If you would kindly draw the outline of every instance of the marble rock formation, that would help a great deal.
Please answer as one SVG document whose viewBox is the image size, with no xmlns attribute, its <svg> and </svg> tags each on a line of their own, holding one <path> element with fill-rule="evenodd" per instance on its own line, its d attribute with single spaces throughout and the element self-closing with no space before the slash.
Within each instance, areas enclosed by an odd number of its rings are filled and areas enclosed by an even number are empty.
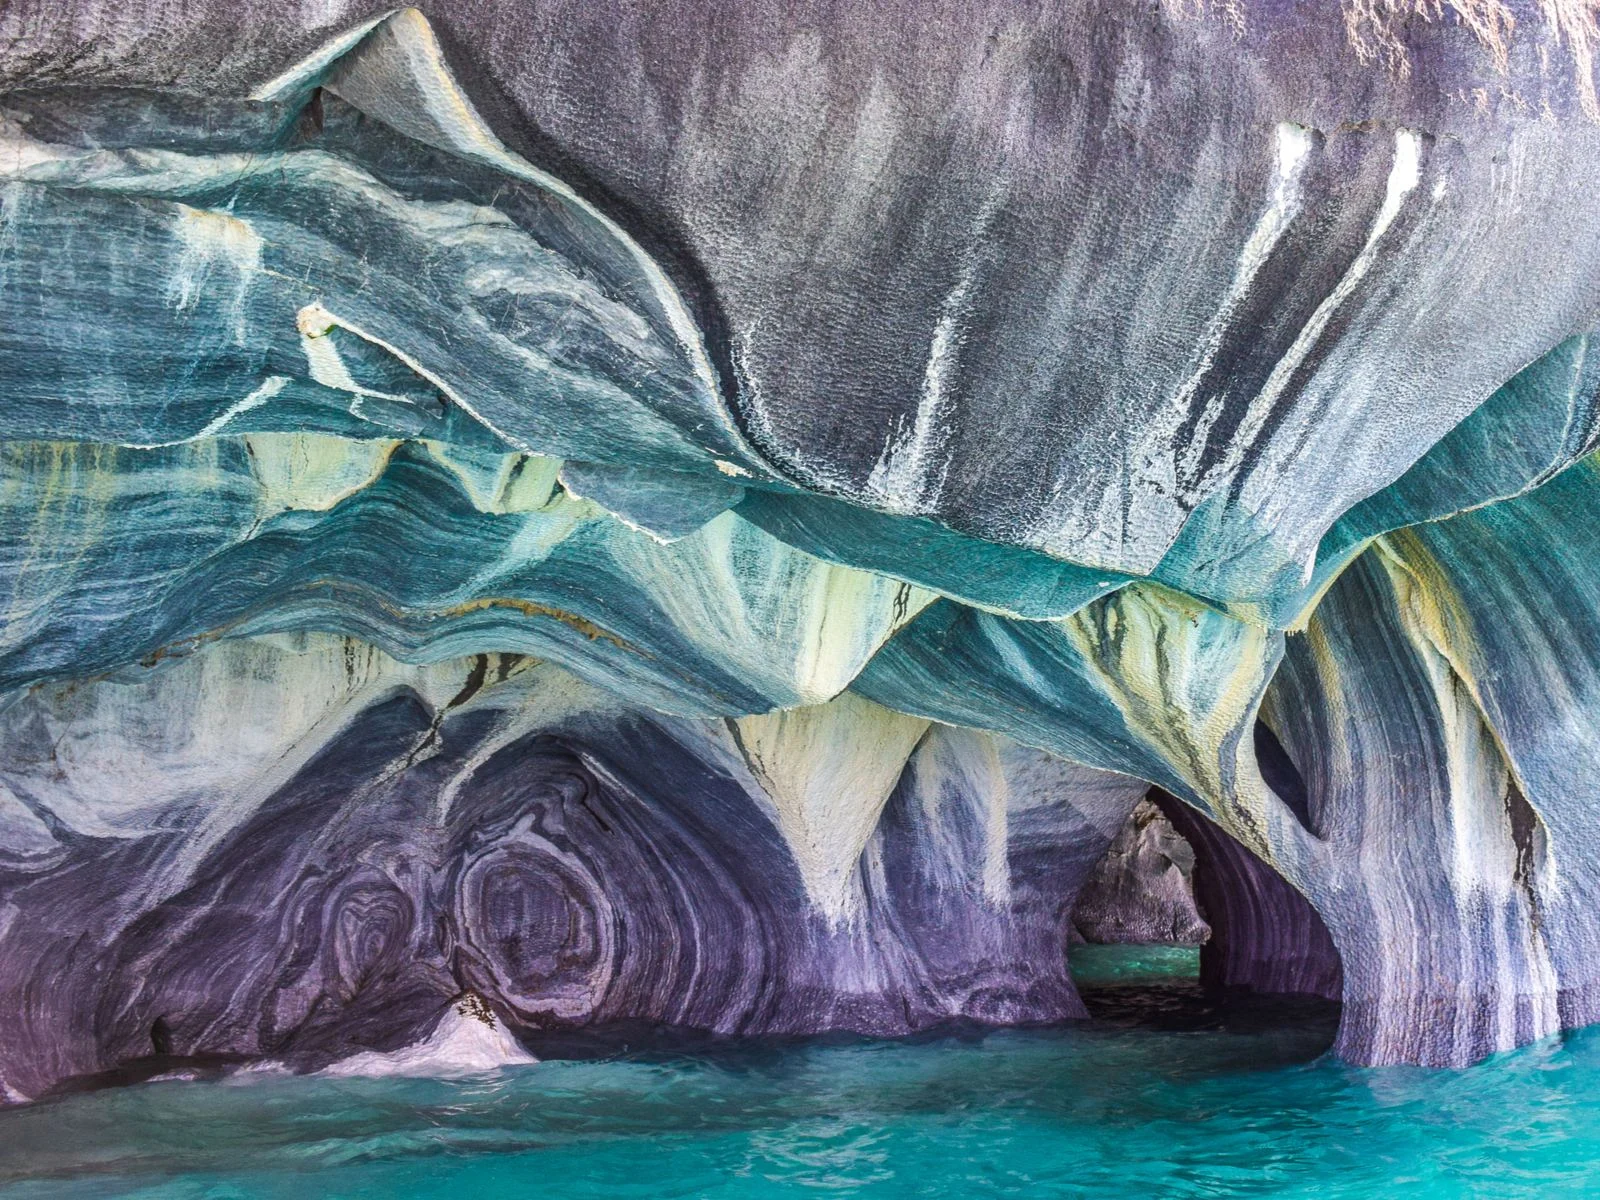
<svg viewBox="0 0 1600 1200">
<path fill-rule="evenodd" d="M 1194 847 L 1217 982 L 1341 997 L 1339 1052 L 1354 1062 L 1456 1064 L 1600 1018 L 1600 742 L 1600 352 L 1600 127 L 1595 0 L 1186 4 L 1133 0 L 928 0 L 913 6 L 432 0 L 424 7 L 12 0 L 0 14 L 0 1086 L 12 1100 L 150 1057 L 323 1067 L 457 1044 L 451 1006 L 475 994 L 503 1038 L 630 1018 L 733 1034 L 1053 1020 L 1081 1013 L 1062 959 L 1074 897 L 1150 788 Z"/>
<path fill-rule="evenodd" d="M 1074 894 L 1141 794 L 1140 782 L 1074 765 L 999 737 L 896 714 L 848 693 L 825 705 L 728 719 L 668 718 L 524 656 L 487 654 L 412 668 L 353 638 L 280 636 L 215 642 L 192 654 L 86 681 L 40 684 L 0 713 L 0 827 L 7 835 L 0 873 L 9 918 L 0 933 L 0 998 L 14 1016 L 0 1026 L 0 1085 L 18 1098 L 149 1055 L 278 1062 L 294 1068 L 415 1070 L 466 1028 L 449 1016 L 463 990 L 475 993 L 491 1021 L 517 1035 L 631 1018 L 740 1035 L 844 1030 L 897 1035 L 958 1018 L 1012 1024 L 1082 1016 L 1065 964 Z"/>
<path fill-rule="evenodd" d="M 1209 938 L 1211 930 L 1196 904 L 1194 874 L 1196 859 L 1193 848 L 1153 802 L 1141 800 L 1079 891 L 1072 915 L 1073 933 L 1086 942 L 1097 944 L 1127 943 L 1201 945 Z"/>
</svg>

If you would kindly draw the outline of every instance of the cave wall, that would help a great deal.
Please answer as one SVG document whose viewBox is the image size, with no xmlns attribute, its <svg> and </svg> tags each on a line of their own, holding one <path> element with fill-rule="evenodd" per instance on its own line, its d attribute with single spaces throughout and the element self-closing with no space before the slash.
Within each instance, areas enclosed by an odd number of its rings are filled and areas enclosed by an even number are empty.
<svg viewBox="0 0 1600 1200">
<path fill-rule="evenodd" d="M 88 683 L 43 687 L 0 712 L 0 894 L 9 917 L 0 935 L 0 994 L 10 1015 L 0 1031 L 0 1080 L 13 1100 L 147 1056 L 158 1019 L 174 1054 L 317 1067 L 354 1052 L 397 1049 L 419 1039 L 460 992 L 476 991 L 514 1034 L 633 1019 L 741 1035 L 849 1030 L 892 1036 L 958 1018 L 997 1023 L 1051 1021 L 1083 1014 L 1066 969 L 1067 918 L 1078 886 L 1139 796 L 1137 782 L 1086 770 L 985 734 L 932 726 L 847 696 L 825 707 L 734 721 L 673 720 L 624 703 L 552 666 L 500 654 L 410 668 L 357 641 L 322 636 L 220 642 L 193 655 Z M 871 796 L 871 816 L 843 832 L 853 802 Z"/>
<path fill-rule="evenodd" d="M 1213 932 L 1197 905 L 1194 849 L 1169 818 L 1147 798 L 1138 804 L 1080 890 L 1071 916 L 1074 937 L 1092 944 L 1157 944 L 1202 945 Z"/>
<path fill-rule="evenodd" d="M 1343 999 L 1342 965 L 1338 950 L 1314 905 L 1272 869 L 1202 814 L 1159 790 L 1153 797 L 1155 805 L 1190 846 L 1194 861 L 1192 883 L 1196 904 L 1208 923 L 1208 937 L 1200 949 L 1200 980 L 1205 988 L 1225 994 L 1239 992 L 1273 996 L 1313 996 L 1330 1000 Z"/>
<path fill-rule="evenodd" d="M 1340 959 L 1341 1053 L 1354 1061 L 1456 1064 L 1594 1019 L 1593 788 L 1596 443 L 1600 435 L 1599 111 L 1589 35 L 1531 5 L 1491 5 L 1494 22 L 1293 5 L 931 4 L 917 13 L 794 5 L 428 4 L 425 10 L 19 2 L 0 12 L 0 685 L 5 1087 L 18 1097 L 142 1051 L 158 1016 L 184 1052 L 321 1057 L 403 1041 L 463 987 L 482 992 L 512 1026 L 639 1017 L 728 1031 L 903 1030 L 953 1016 L 1013 1022 L 1078 1012 L 1060 953 L 1071 896 L 1149 785 L 1193 811 L 1234 921 L 1223 977 L 1326 994 Z"/>
</svg>

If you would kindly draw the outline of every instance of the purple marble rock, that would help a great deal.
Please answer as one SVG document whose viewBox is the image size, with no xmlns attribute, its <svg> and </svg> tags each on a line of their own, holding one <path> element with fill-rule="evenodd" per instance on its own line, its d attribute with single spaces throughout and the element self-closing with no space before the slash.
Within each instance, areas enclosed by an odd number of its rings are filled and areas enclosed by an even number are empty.
<svg viewBox="0 0 1600 1200">
<path fill-rule="evenodd" d="M 1063 954 L 1074 912 L 1101 931 L 1197 936 L 1211 984 L 1342 998 L 1338 1053 L 1354 1062 L 1456 1065 L 1600 1018 L 1600 353 L 1600 120 L 1593 7 L 1515 0 L 1271 5 L 967 0 L 833 7 L 788 1 L 430 0 L 423 9 L 122 0 L 14 0 L 0 8 L 0 1065 L 0 1096 L 31 1099 L 70 1079 L 179 1061 L 314 1067 L 432 1039 L 454 1002 L 521 1036 L 639 1020 L 729 1034 L 910 1031 L 955 1018 L 1008 1024 L 1080 1015 Z M 1148 790 L 1195 855 L 1189 911 L 1178 847 L 1126 818 Z"/>
<path fill-rule="evenodd" d="M 1193 887 L 1196 904 L 1209 923 L 1209 935 L 1201 951 L 1201 983 L 1212 989 L 1234 989 L 1271 995 L 1305 995 L 1338 1001 L 1342 993 L 1341 963 L 1332 939 L 1312 905 L 1271 868 L 1204 816 L 1157 788 L 1151 802 L 1191 847 L 1194 858 Z"/>
<path fill-rule="evenodd" d="M 265 749 L 209 742 L 214 726 L 185 706 L 208 701 L 220 674 L 303 669 L 305 656 L 234 642 L 136 679 L 41 690 L 4 712 L 3 795 L 33 802 L 52 792 L 57 819 L 34 831 L 35 845 L 0 865 L 6 920 L 0 928 L 0 1082 L 11 1099 L 34 1097 L 59 1083 L 162 1053 L 201 1061 L 276 1061 L 302 1070 L 362 1051 L 393 1051 L 421 1039 L 460 992 L 477 992 L 511 1032 L 527 1035 L 632 1019 L 730 1034 L 811 1033 L 833 1029 L 894 1036 L 957 1018 L 1010 1025 L 1083 1016 L 1065 956 L 1076 892 L 1143 789 L 1138 782 L 1084 770 L 985 735 L 914 722 L 875 823 L 831 909 L 809 894 L 777 809 L 795 763 L 754 723 L 675 721 L 627 709 L 549 668 L 529 668 L 464 700 L 434 708 L 396 663 L 371 669 L 397 678 L 346 686 L 315 722 L 258 709 L 262 722 L 300 720 L 296 744 Z M 127 774 L 125 753 L 151 716 L 186 716 L 190 732 L 146 749 L 146 764 L 181 785 L 155 796 L 162 783 Z M 482 659 L 428 669 L 438 698 L 458 682 L 513 669 Z M 105 787 L 122 791 L 117 807 L 76 805 Z M 325 647 L 309 656 L 332 670 L 348 651 Z M 855 726 L 882 719 L 863 702 L 848 713 Z M 554 694 L 560 715 L 530 716 Z"/>
</svg>

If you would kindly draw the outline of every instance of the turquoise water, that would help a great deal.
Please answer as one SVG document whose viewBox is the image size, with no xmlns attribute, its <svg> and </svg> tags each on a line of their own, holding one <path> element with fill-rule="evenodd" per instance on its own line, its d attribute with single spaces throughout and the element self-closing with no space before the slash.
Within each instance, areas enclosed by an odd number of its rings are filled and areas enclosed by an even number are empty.
<svg viewBox="0 0 1600 1200">
<path fill-rule="evenodd" d="M 1069 965 L 1074 979 L 1080 989 L 1126 985 L 1145 985 L 1196 980 L 1199 976 L 1200 947 L 1177 945 L 1081 945 L 1071 948 Z"/>
<path fill-rule="evenodd" d="M 585 1061 L 554 1061 L 463 1082 L 262 1077 L 219 1083 L 160 1082 L 83 1094 L 0 1113 L 0 1196 L 271 1197 L 902 1197 L 1551 1197 L 1600 1194 L 1600 1031 L 1569 1035 L 1461 1072 L 1350 1069 L 1322 1056 L 1333 1028 L 1325 1010 L 1219 1014 L 1182 986 L 1162 990 L 1125 987 L 1090 994 L 1101 1019 L 1070 1028 L 959 1034 L 908 1042 L 835 1041 L 629 1053 Z"/>
</svg>

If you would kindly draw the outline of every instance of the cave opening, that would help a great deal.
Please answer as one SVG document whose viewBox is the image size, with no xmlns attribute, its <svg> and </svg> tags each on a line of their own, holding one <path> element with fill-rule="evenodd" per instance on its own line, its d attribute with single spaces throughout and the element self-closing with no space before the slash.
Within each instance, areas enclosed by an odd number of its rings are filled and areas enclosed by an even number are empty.
<svg viewBox="0 0 1600 1200">
<path fill-rule="evenodd" d="M 1069 967 L 1091 1018 L 1116 1024 L 1164 1029 L 1239 1029 L 1259 1032 L 1288 1025 L 1314 1036 L 1319 1053 L 1333 1042 L 1339 1020 L 1342 968 L 1333 940 L 1312 905 L 1276 871 L 1205 816 L 1160 788 L 1152 788 L 1135 808 L 1080 892 L 1071 912 Z"/>
</svg>

